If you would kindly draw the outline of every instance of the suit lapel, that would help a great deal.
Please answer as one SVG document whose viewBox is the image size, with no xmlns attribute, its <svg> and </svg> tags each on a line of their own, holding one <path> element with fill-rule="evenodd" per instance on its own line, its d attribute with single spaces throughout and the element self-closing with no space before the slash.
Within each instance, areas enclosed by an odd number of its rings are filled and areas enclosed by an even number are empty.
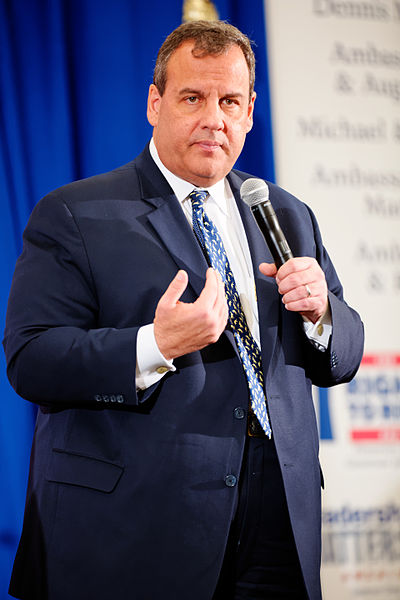
<svg viewBox="0 0 400 600">
<path fill-rule="evenodd" d="M 184 269 L 189 274 L 189 284 L 198 296 L 204 285 L 205 277 L 205 273 L 208 266 L 206 260 L 180 205 L 173 194 L 168 197 L 163 199 L 164 201 L 161 206 L 151 213 L 148 218 L 153 227 L 167 248 L 169 253 L 176 263 L 179 269 Z"/>
<path fill-rule="evenodd" d="M 184 269 L 189 274 L 189 284 L 198 297 L 204 285 L 205 273 L 208 266 L 206 260 L 183 211 L 177 199 L 169 185 L 152 159 L 148 150 L 148 148 L 138 157 L 137 166 L 140 181 L 142 198 L 155 208 L 147 216 L 148 220 L 165 246 L 166 250 L 171 256 L 179 269 Z"/>
</svg>

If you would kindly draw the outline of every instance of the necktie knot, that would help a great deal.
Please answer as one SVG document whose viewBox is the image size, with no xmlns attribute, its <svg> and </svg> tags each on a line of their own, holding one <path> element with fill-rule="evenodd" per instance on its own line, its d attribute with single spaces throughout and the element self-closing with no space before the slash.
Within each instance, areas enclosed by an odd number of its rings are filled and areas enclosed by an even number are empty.
<svg viewBox="0 0 400 600">
<path fill-rule="evenodd" d="M 209 193 L 205 190 L 200 190 L 194 189 L 188 196 L 191 201 L 193 209 L 196 210 L 202 209 L 204 201 L 207 197 Z"/>
</svg>

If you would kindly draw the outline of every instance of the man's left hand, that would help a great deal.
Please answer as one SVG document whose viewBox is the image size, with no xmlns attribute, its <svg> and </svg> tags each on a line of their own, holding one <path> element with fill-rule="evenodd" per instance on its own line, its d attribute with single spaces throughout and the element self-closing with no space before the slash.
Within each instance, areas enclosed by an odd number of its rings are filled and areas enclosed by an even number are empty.
<svg viewBox="0 0 400 600">
<path fill-rule="evenodd" d="M 274 263 L 261 263 L 259 269 L 264 275 L 275 278 L 279 291 L 282 295 L 282 300 L 287 310 L 298 312 L 303 316 L 315 323 L 325 314 L 328 306 L 328 293 L 326 281 L 324 273 L 318 263 L 314 258 L 306 257 L 297 257 L 289 260 L 277 270 Z"/>
</svg>

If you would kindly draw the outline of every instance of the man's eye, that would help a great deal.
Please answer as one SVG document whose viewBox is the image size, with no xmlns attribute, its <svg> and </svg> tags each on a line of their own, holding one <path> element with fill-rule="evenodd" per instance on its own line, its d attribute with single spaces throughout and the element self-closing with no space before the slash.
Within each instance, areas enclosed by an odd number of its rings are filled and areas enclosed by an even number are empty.
<svg viewBox="0 0 400 600">
<path fill-rule="evenodd" d="M 186 100 L 189 104 L 194 104 L 198 101 L 198 97 L 194 96 L 189 96 L 191 97 L 187 97 Z"/>
<path fill-rule="evenodd" d="M 237 101 L 235 99 L 229 98 L 225 98 L 224 97 L 223 102 L 226 106 L 233 106 L 237 104 Z"/>
</svg>

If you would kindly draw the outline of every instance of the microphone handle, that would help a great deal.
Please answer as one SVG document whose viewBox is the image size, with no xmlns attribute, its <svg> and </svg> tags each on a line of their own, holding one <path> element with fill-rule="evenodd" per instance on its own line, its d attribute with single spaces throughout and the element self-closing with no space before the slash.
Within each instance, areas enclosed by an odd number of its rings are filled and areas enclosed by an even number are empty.
<svg viewBox="0 0 400 600">
<path fill-rule="evenodd" d="M 251 208 L 256 221 L 265 239 L 273 257 L 277 270 L 281 266 L 293 256 L 286 239 L 281 229 L 274 210 L 270 201 L 265 201 L 252 207 Z"/>
</svg>

